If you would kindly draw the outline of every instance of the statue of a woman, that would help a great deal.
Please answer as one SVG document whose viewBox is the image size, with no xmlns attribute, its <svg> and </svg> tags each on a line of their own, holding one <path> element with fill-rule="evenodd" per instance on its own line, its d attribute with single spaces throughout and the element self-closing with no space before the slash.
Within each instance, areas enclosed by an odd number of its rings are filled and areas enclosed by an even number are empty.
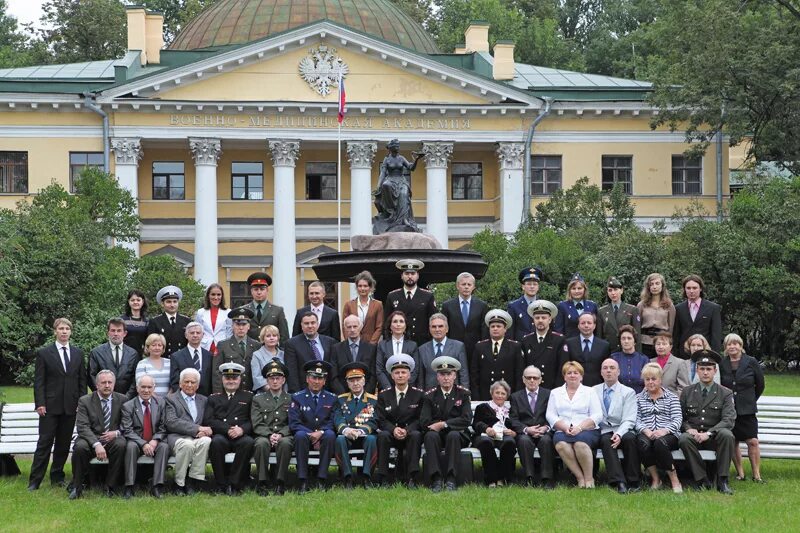
<svg viewBox="0 0 800 533">
<path fill-rule="evenodd" d="M 410 175 L 406 178 L 406 171 L 410 172 L 414 170 L 423 154 L 412 152 L 413 163 L 408 161 L 405 157 L 399 154 L 400 142 L 396 139 L 392 139 L 387 146 L 389 153 L 381 163 L 377 189 L 373 193 L 375 205 L 378 211 L 377 216 L 373 217 L 373 234 L 377 235 L 389 232 L 420 232 L 414 219 L 411 202 L 411 196 Z"/>
</svg>

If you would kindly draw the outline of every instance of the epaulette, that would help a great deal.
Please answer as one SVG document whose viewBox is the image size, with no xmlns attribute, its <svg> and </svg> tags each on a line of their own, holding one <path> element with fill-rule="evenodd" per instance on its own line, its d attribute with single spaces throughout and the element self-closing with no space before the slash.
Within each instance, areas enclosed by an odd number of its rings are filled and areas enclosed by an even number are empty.
<svg viewBox="0 0 800 533">
<path fill-rule="evenodd" d="M 490 342 L 490 339 L 483 339 L 477 342 L 479 343 L 476 344 L 487 343 L 485 342 Z"/>
<path fill-rule="evenodd" d="M 241 392 L 244 392 L 252 396 L 255 394 L 251 391 L 246 389 L 241 389 Z"/>
<path fill-rule="evenodd" d="M 223 393 L 218 392 L 217 393 L 213 393 L 209 396 L 219 396 Z"/>
<path fill-rule="evenodd" d="M 425 391 L 425 394 L 429 394 L 434 393 L 437 389 L 439 387 L 434 387 L 429 390 Z"/>
<path fill-rule="evenodd" d="M 528 334 L 524 335 L 523 339 L 524 339 L 531 336 L 537 335 L 538 332 L 534 330 L 534 331 Z"/>
<path fill-rule="evenodd" d="M 345 398 L 351 395 L 350 394 L 348 391 L 348 393 L 344 393 L 337 396 L 339 398 Z"/>
<path fill-rule="evenodd" d="M 393 389 L 393 387 L 390 387 L 383 389 L 379 391 L 379 394 L 382 393 L 389 391 Z"/>
<path fill-rule="evenodd" d="M 427 289 L 420 287 L 417 288 L 417 289 L 427 293 L 431 293 L 431 291 Z"/>
<path fill-rule="evenodd" d="M 367 392 L 365 392 L 364 395 L 367 398 L 377 400 L 377 396 Z"/>
<path fill-rule="evenodd" d="M 413 386 L 410 386 L 411 389 L 422 392 L 426 392 L 424 390 Z"/>
<path fill-rule="evenodd" d="M 513 339 L 504 339 L 504 341 L 507 341 L 511 343 L 518 344 L 520 342 Z"/>
<path fill-rule="evenodd" d="M 468 393 L 470 393 L 470 390 L 460 385 L 456 385 L 457 388 Z"/>
<path fill-rule="evenodd" d="M 563 336 L 563 334 L 559 332 L 553 331 L 548 332 L 551 333 L 554 335 L 559 336 Z"/>
<path fill-rule="evenodd" d="M 263 390 L 254 394 L 254 397 L 257 397 L 261 395 L 266 394 L 267 391 L 263 391 Z"/>
</svg>

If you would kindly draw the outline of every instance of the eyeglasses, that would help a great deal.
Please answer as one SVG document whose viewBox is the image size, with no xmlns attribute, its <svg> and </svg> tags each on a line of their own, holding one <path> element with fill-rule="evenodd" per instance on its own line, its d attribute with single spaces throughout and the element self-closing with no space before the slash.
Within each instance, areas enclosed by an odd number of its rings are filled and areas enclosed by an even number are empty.
<svg viewBox="0 0 800 533">
<path fill-rule="evenodd" d="M 541 377 L 539 376 L 523 376 L 523 379 L 530 380 L 541 380 Z"/>
</svg>

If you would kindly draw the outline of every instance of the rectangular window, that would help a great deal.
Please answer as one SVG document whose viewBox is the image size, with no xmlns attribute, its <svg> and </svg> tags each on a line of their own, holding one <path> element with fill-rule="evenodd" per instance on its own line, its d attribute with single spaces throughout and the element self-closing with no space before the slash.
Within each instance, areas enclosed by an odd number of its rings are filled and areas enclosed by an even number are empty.
<svg viewBox="0 0 800 533">
<path fill-rule="evenodd" d="M 232 199 L 239 200 L 263 200 L 263 163 L 259 162 L 234 162 L 232 165 Z"/>
<path fill-rule="evenodd" d="M 691 195 L 702 194 L 702 167 L 700 158 L 687 158 L 682 155 L 672 155 L 672 191 L 673 195 Z"/>
<path fill-rule="evenodd" d="M 616 183 L 622 184 L 623 190 L 626 194 L 632 194 L 632 156 L 602 156 L 602 191 L 611 191 Z"/>
<path fill-rule="evenodd" d="M 185 200 L 185 187 L 184 162 L 153 162 L 153 199 L 162 200 Z"/>
<path fill-rule="evenodd" d="M 252 299 L 247 282 L 245 281 L 235 282 L 231 281 L 230 284 L 230 302 L 229 302 L 231 309 L 243 306 L 249 303 Z"/>
<path fill-rule="evenodd" d="M 85 168 L 95 168 L 103 170 L 104 166 L 104 156 L 102 152 L 70 152 L 69 157 L 69 179 L 70 177 L 69 188 L 70 192 L 75 193 L 75 184 L 81 173 Z"/>
<path fill-rule="evenodd" d="M 2 151 L 0 154 L 0 193 L 9 193 L 24 194 L 28 193 L 28 152 L 14 152 Z"/>
<path fill-rule="evenodd" d="M 453 163 L 451 176 L 452 178 L 452 186 L 451 195 L 453 200 L 478 200 L 482 199 L 482 163 Z"/>
<path fill-rule="evenodd" d="M 337 200 L 337 164 L 325 162 L 306 163 L 306 200 Z"/>
<path fill-rule="evenodd" d="M 561 189 L 562 185 L 562 156 L 532 156 L 532 182 L 531 195 L 549 195 Z"/>
</svg>

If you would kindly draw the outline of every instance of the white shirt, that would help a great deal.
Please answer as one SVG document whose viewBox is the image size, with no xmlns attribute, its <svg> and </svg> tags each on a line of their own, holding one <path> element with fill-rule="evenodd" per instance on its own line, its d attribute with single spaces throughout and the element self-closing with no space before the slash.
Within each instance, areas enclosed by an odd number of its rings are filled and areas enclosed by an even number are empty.
<svg viewBox="0 0 800 533">
<path fill-rule="evenodd" d="M 55 344 L 58 352 L 59 358 L 61 362 L 64 367 L 65 372 L 68 370 L 64 359 L 64 355 L 63 348 L 67 348 L 67 354 L 71 356 L 70 348 L 68 344 L 64 345 L 56 341 Z"/>
<path fill-rule="evenodd" d="M 393 337 L 391 337 L 393 355 L 398 355 L 402 353 L 402 351 L 404 340 L 403 338 L 399 339 L 399 340 Z"/>
<path fill-rule="evenodd" d="M 400 395 L 401 393 L 405 395 L 407 395 L 409 388 L 408 384 L 405 389 L 401 390 L 396 387 L 395 388 L 396 398 L 398 405 L 400 401 Z"/>
<path fill-rule="evenodd" d="M 369 307 L 373 298 L 369 297 L 366 304 L 362 304 L 359 298 L 356 299 L 358 308 L 358 315 L 363 325 L 365 322 Z"/>
<path fill-rule="evenodd" d="M 563 421 L 570 425 L 576 426 L 588 418 L 592 418 L 597 428 L 604 417 L 601 402 L 591 387 L 580 385 L 570 401 L 565 384 L 552 390 L 550 396 L 546 416 L 549 425 L 554 428 L 558 421 Z"/>
</svg>

